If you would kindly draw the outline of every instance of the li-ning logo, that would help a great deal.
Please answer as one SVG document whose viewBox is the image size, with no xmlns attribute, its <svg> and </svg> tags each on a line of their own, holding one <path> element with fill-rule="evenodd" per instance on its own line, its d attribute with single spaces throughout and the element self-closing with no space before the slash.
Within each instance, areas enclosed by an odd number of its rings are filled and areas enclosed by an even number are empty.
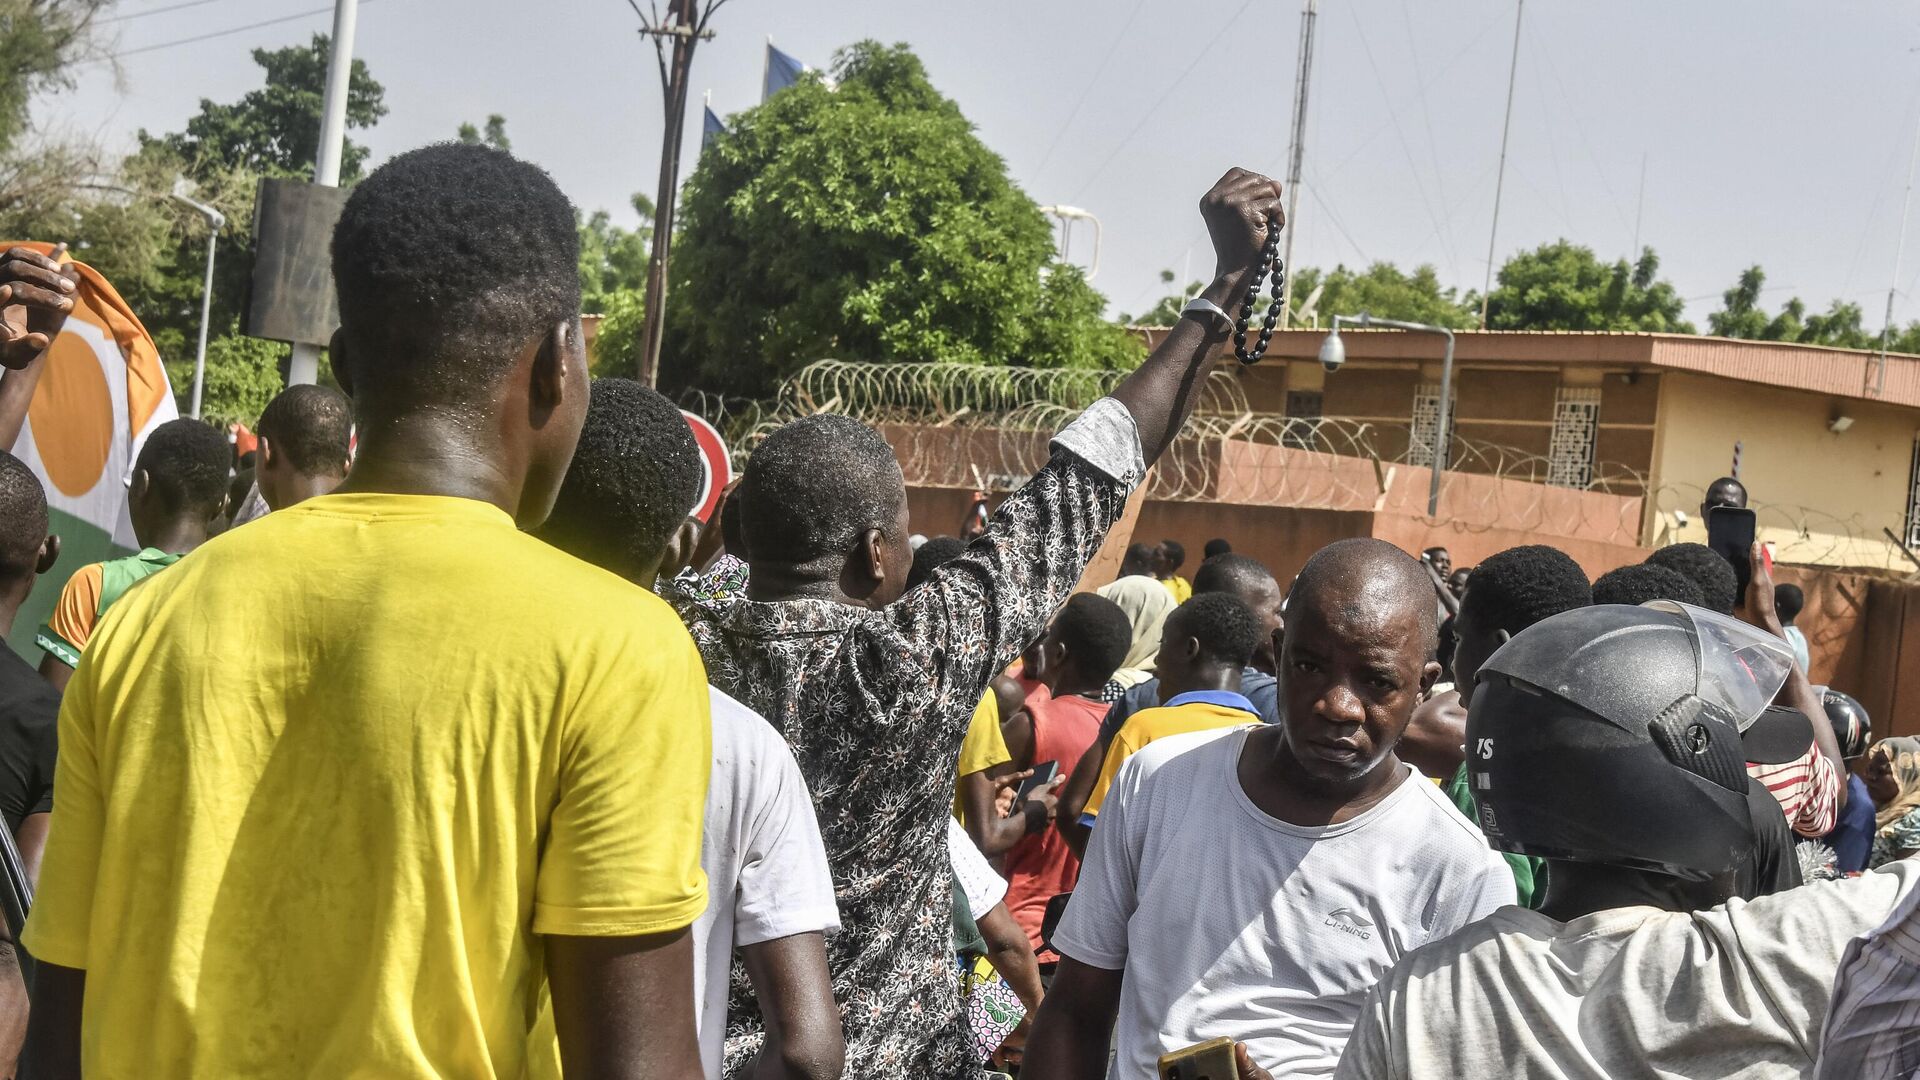
<svg viewBox="0 0 1920 1080">
<path fill-rule="evenodd" d="M 1371 929 L 1373 925 L 1369 920 L 1348 908 L 1343 907 L 1330 912 L 1325 921 L 1325 925 L 1362 940 L 1371 940 Z"/>
</svg>

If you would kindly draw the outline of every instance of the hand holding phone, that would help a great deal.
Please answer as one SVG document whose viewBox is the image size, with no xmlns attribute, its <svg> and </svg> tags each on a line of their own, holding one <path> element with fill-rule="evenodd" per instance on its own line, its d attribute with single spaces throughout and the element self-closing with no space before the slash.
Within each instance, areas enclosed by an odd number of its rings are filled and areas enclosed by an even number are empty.
<svg viewBox="0 0 1920 1080">
<path fill-rule="evenodd" d="M 1272 1075 L 1254 1063 L 1245 1046 L 1223 1037 L 1162 1056 L 1158 1061 L 1159 1080 L 1273 1080 Z"/>
</svg>

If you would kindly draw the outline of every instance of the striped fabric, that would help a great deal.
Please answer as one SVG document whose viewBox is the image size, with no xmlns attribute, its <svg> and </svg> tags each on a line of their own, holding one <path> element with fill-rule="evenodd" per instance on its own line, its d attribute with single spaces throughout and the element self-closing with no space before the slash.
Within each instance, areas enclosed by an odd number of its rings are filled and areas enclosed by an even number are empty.
<svg viewBox="0 0 1920 1080">
<path fill-rule="evenodd" d="M 1815 1075 L 1818 1080 L 1904 1080 L 1920 1077 L 1920 892 L 1910 893 L 1881 927 L 1851 942 L 1842 957 Z"/>
<path fill-rule="evenodd" d="M 1796 761 L 1774 765 L 1747 764 L 1748 775 L 1763 784 L 1780 804 L 1792 830 L 1802 837 L 1821 838 L 1831 831 L 1837 819 L 1837 801 L 1842 779 L 1833 765 L 1816 745 L 1809 748 L 1806 755 Z"/>
</svg>

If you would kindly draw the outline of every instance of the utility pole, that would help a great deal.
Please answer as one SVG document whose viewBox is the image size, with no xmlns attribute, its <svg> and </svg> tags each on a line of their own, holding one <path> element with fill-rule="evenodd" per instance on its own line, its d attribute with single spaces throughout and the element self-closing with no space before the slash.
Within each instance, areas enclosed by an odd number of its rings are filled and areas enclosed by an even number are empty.
<svg viewBox="0 0 1920 1080">
<path fill-rule="evenodd" d="M 1524 7 L 1524 0 L 1517 0 L 1514 43 L 1510 65 L 1509 81 L 1496 184 L 1496 195 L 1490 232 L 1488 255 L 1480 318 L 1480 329 L 1486 330 L 1497 239 L 1497 229 L 1504 182 L 1504 172 L 1507 156 Z"/>
<path fill-rule="evenodd" d="M 358 0 L 335 0 L 333 28 L 329 46 L 329 61 L 313 183 L 319 186 L 338 187 L 344 147 L 348 98 L 353 58 Z M 317 382 L 320 347 L 295 342 L 292 347 L 288 379 L 288 385 L 309 384 Z"/>
<path fill-rule="evenodd" d="M 1302 16 L 1287 181 L 1288 208 L 1282 261 L 1287 271 L 1283 292 L 1279 326 L 1284 329 L 1289 325 L 1292 314 L 1292 291 L 1296 275 L 1293 260 L 1294 239 L 1297 234 L 1296 217 L 1302 177 L 1309 85 L 1318 0 L 1306 0 Z"/>
<path fill-rule="evenodd" d="M 1883 392 L 1888 349 L 1892 330 L 1893 308 L 1900 277 L 1911 202 L 1915 179 L 1915 167 L 1920 164 L 1920 125 L 1917 125 L 1903 200 L 1892 278 L 1890 282 L 1878 355 L 1874 363 L 1875 375 L 1869 378 L 1862 390 L 1869 395 L 1878 396 Z"/>
<path fill-rule="evenodd" d="M 669 0 L 665 19 L 660 18 L 656 7 L 652 16 L 642 13 L 635 0 L 628 1 L 642 21 L 642 34 L 654 40 L 662 80 L 665 123 L 648 273 L 644 297 L 644 315 L 639 380 L 650 387 L 656 384 L 663 336 L 668 266 L 677 199 L 679 165 L 688 94 L 691 63 L 697 42 L 714 37 L 706 27 L 712 15 L 727 0 L 707 0 L 702 8 L 699 0 Z"/>
</svg>

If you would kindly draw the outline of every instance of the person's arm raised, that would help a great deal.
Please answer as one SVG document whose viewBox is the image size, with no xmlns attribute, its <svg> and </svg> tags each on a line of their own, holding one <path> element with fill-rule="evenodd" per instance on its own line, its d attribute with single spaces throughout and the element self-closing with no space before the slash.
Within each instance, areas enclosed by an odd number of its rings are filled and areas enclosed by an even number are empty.
<svg viewBox="0 0 1920 1080">
<path fill-rule="evenodd" d="M 57 246 L 50 256 L 20 246 L 0 253 L 0 368 L 7 369 L 0 376 L 0 449 L 10 450 L 16 443 L 41 374 L 49 345 L 58 335 L 73 306 L 78 284 L 78 272 L 60 261 L 65 252 L 65 244 Z"/>
<path fill-rule="evenodd" d="M 1143 457 L 1150 465 L 1169 447 L 1191 412 L 1197 395 L 1230 328 L 1216 320 L 1181 318 L 1140 368 L 1123 380 L 1111 396 L 1130 412 L 1138 428 Z M 1236 168 L 1225 174 L 1201 201 L 1200 206 L 1216 255 L 1215 279 L 1198 295 L 1231 313 L 1241 304 L 1249 277 L 1256 269 L 1269 230 L 1285 221 L 1281 184 L 1263 175 Z"/>
</svg>

